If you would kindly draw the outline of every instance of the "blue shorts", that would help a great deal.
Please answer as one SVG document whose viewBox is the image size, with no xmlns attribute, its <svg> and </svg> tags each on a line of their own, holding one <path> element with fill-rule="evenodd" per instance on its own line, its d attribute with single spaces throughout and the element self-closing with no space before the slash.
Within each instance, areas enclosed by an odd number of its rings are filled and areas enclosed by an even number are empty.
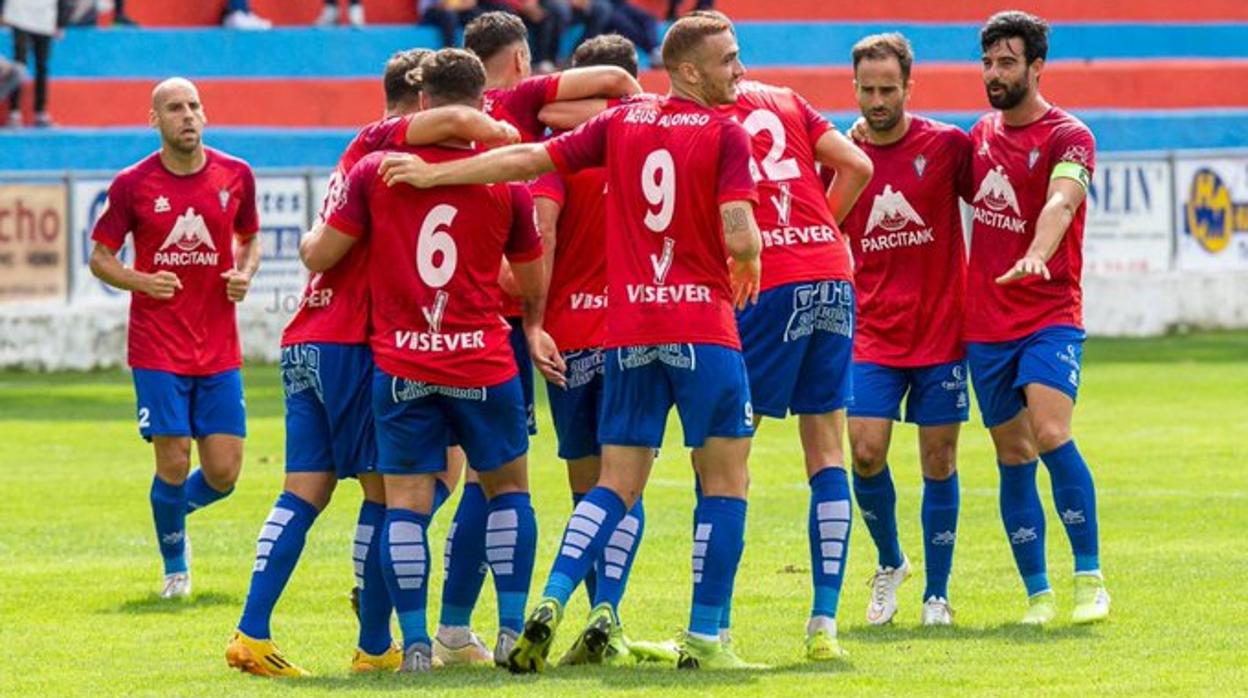
<svg viewBox="0 0 1248 698">
<path fill-rule="evenodd" d="M 561 459 L 570 460 L 600 455 L 601 449 L 598 440 L 598 431 L 603 395 L 605 351 L 601 349 L 587 349 L 562 353 L 567 369 L 567 388 L 561 388 L 551 383 L 547 384 L 548 400 L 558 443 L 558 455 Z"/>
<path fill-rule="evenodd" d="M 535 406 L 534 369 L 523 328 L 523 321 L 519 318 L 507 318 L 511 328 L 509 339 L 517 367 L 527 416 L 527 430 L 530 435 L 537 435 L 537 427 Z"/>
<path fill-rule="evenodd" d="M 968 370 L 964 360 L 933 365 L 901 368 L 885 366 L 867 362 L 855 362 L 853 368 L 854 399 L 848 411 L 850 418 L 875 418 L 901 421 L 900 405 L 904 395 L 906 402 L 905 421 L 923 426 L 932 426 L 965 422 L 969 419 Z"/>
<path fill-rule="evenodd" d="M 1035 383 L 1057 389 L 1076 401 L 1080 377 L 1083 345 L 1086 335 L 1082 329 L 1069 326 L 1051 326 L 1019 339 L 1005 342 L 983 343 L 971 342 L 967 343 L 967 356 L 977 400 L 986 426 L 991 428 L 1009 421 L 1026 406 L 1024 386 Z"/>
<path fill-rule="evenodd" d="M 844 280 L 787 284 L 760 293 L 759 302 L 738 313 L 737 317 L 755 412 L 764 416 L 783 418 L 788 414 L 823 414 L 847 407 L 853 396 L 852 349 L 855 303 L 852 284 Z"/>
<path fill-rule="evenodd" d="M 285 396 L 286 472 L 334 472 L 340 479 L 376 471 L 376 446 L 373 422 L 371 384 L 373 365 L 371 350 L 366 344 L 304 343 L 282 347 L 281 372 Z"/>
<path fill-rule="evenodd" d="M 462 446 L 473 469 L 482 472 L 492 471 L 525 454 L 529 447 L 521 384 L 518 377 L 494 386 L 471 388 L 443 386 L 391 376 L 378 368 L 374 370 L 372 391 L 378 458 L 378 471 L 384 474 L 399 475 L 437 473 L 446 470 L 446 449 L 453 445 Z"/>
<path fill-rule="evenodd" d="M 236 368 L 205 376 L 187 376 L 164 371 L 134 368 L 132 372 L 136 392 L 138 424 L 141 436 L 149 441 L 155 436 L 198 438 L 218 434 L 246 437 L 245 403 L 240 369 Z"/>
<path fill-rule="evenodd" d="M 662 442 L 669 411 L 674 403 L 680 416 L 687 448 L 700 448 L 708 437 L 740 438 L 753 436 L 753 412 L 744 359 L 739 351 L 723 346 L 704 344 L 665 344 L 611 349 L 607 351 L 599 433 L 600 444 L 659 448 Z"/>
</svg>

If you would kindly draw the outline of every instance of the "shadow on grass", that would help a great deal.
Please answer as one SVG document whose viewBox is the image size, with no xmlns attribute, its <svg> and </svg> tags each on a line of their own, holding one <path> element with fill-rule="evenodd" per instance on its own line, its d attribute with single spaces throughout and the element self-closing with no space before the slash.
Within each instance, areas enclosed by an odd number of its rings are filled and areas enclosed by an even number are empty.
<svg viewBox="0 0 1248 698">
<path fill-rule="evenodd" d="M 916 642 L 968 639 L 983 639 L 1000 640 L 1026 644 L 1040 644 L 1075 639 L 1095 638 L 1096 633 L 1093 627 L 1068 625 L 1044 628 L 1013 623 L 1006 623 L 1001 625 L 982 627 L 955 626 L 951 627 L 897 627 L 889 626 L 873 628 L 863 627 L 846 628 L 839 633 L 840 638 L 852 643 L 900 644 Z"/>
<path fill-rule="evenodd" d="M 162 599 L 155 591 L 139 598 L 126 600 L 115 608 L 102 610 L 106 613 L 139 614 L 175 614 L 201 608 L 231 605 L 241 607 L 242 601 L 235 596 L 221 592 L 196 592 L 190 599 Z"/>
</svg>

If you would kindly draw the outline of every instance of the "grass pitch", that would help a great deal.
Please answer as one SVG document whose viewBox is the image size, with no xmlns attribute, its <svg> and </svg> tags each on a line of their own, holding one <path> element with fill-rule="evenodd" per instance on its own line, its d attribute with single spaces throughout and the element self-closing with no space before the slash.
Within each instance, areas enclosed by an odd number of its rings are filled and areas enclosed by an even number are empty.
<svg viewBox="0 0 1248 698">
<path fill-rule="evenodd" d="M 805 484 L 795 422 L 766 422 L 755 443 L 746 550 L 736 588 L 735 635 L 743 657 L 774 666 L 757 673 L 687 673 L 665 668 L 558 670 L 536 677 L 513 677 L 495 670 L 447 670 L 423 677 L 351 676 L 347 670 L 356 632 L 345 594 L 351 586 L 350 539 L 360 494 L 349 481 L 312 530 L 302 561 L 274 615 L 274 637 L 292 659 L 318 675 L 297 683 L 277 683 L 228 671 L 222 655 L 246 593 L 257 531 L 281 485 L 283 453 L 282 397 L 276 368 L 255 365 L 246 374 L 250 434 L 242 479 L 233 497 L 190 517 L 196 594 L 189 603 L 164 603 L 155 597 L 161 572 L 146 498 L 152 476 L 151 449 L 136 436 L 132 386 L 125 372 L 40 375 L 0 373 L 0 639 L 7 655 L 0 685 L 3 695 L 256 695 L 389 694 L 512 696 L 670 695 L 799 696 L 862 693 L 1223 694 L 1241 693 L 1248 677 L 1248 543 L 1248 334 L 1232 332 L 1148 341 L 1089 341 L 1075 434 L 1096 475 L 1101 522 L 1102 557 L 1115 607 L 1110 622 L 1089 628 L 1069 626 L 1071 556 L 1041 469 L 1040 484 L 1048 515 L 1048 559 L 1061 610 L 1058 623 L 1044 631 L 1015 626 L 1025 602 L 998 517 L 997 476 L 989 438 L 976 417 L 964 428 L 959 457 L 963 503 L 951 591 L 957 627 L 934 630 L 917 627 L 923 581 L 918 511 L 920 486 L 913 427 L 897 428 L 890 460 L 898 484 L 901 540 L 918 573 L 901 589 L 902 608 L 893 627 L 869 628 L 863 619 L 875 551 L 857 515 L 839 617 L 846 662 L 816 665 L 802 660 L 803 627 L 809 603 Z M 667 638 L 687 620 L 692 478 L 674 421 L 647 494 L 647 531 L 621 612 L 631 637 Z M 540 432 L 529 457 L 541 538 L 534 588 L 539 591 L 571 504 L 544 405 Z M 488 581 L 473 624 L 492 643 L 496 621 Z M 578 592 L 553 652 L 567 647 L 587 607 Z M 438 559 L 454 499 L 433 523 L 434 559 Z M 440 590 L 440 569 L 430 588 Z"/>
</svg>

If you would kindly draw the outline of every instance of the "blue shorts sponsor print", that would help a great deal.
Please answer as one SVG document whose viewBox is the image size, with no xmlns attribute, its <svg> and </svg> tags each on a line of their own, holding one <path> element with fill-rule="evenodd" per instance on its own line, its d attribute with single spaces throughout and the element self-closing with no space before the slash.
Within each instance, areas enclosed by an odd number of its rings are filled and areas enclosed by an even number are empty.
<svg viewBox="0 0 1248 698">
<path fill-rule="evenodd" d="M 601 450 L 598 440 L 598 428 L 603 397 L 605 351 L 601 349 L 588 349 L 562 353 L 567 369 L 567 388 L 562 388 L 547 382 L 547 389 L 552 419 L 558 442 L 558 456 L 563 459 L 570 460 L 599 455 Z"/>
<path fill-rule="evenodd" d="M 1005 342 L 981 343 L 973 342 L 967 343 L 967 355 L 972 381 L 985 425 L 990 428 L 1008 421 L 1026 406 L 1023 386 L 1034 383 L 1051 387 L 1068 395 L 1072 400 L 1076 400 L 1080 380 L 1083 345 L 1086 335 L 1082 329 L 1069 326 L 1051 326 L 1019 339 Z"/>
<path fill-rule="evenodd" d="M 285 396 L 286 456 L 286 472 L 334 472 L 340 479 L 376 471 L 376 446 L 373 423 L 371 384 L 373 365 L 371 350 L 366 344 L 302 343 L 282 348 L 281 371 Z"/>
<path fill-rule="evenodd" d="M 682 422 L 686 448 L 700 448 L 708 437 L 748 437 L 753 435 L 753 412 L 744 359 L 739 351 L 723 346 L 704 344 L 664 344 L 609 349 L 606 353 L 603 399 L 598 441 L 605 445 L 659 447 L 662 442 L 669 411 L 674 404 Z"/>
<path fill-rule="evenodd" d="M 900 405 L 904 396 L 906 404 L 905 421 L 923 426 L 931 426 L 964 422 L 969 419 L 968 369 L 965 361 L 954 361 L 930 366 L 898 368 L 866 362 L 855 362 L 853 371 L 854 399 L 849 409 L 850 418 L 876 418 L 901 421 Z"/>
<path fill-rule="evenodd" d="M 452 445 L 462 446 L 473 469 L 483 472 L 492 471 L 526 453 L 528 449 L 528 437 L 521 383 L 518 377 L 493 386 L 463 388 L 438 385 L 391 376 L 378 368 L 374 372 L 372 395 L 378 454 L 378 471 L 386 474 L 399 475 L 443 472 L 446 467 L 446 449 Z"/>
<path fill-rule="evenodd" d="M 738 312 L 737 317 L 755 413 L 781 419 L 788 414 L 822 414 L 846 407 L 853 396 L 852 350 L 855 304 L 852 284 L 845 281 L 795 283 L 776 287 L 761 293 L 758 303 Z"/>
<path fill-rule="evenodd" d="M 245 403 L 240 369 L 236 368 L 205 376 L 187 376 L 164 371 L 134 368 L 132 372 L 136 392 L 138 424 L 141 436 L 149 441 L 155 436 L 188 437 L 198 438 L 216 434 L 222 434 L 246 437 Z"/>
<path fill-rule="evenodd" d="M 522 320 L 518 318 L 507 318 L 511 328 L 509 339 L 517 367 L 527 416 L 527 430 L 530 435 L 537 435 L 537 426 L 535 404 L 534 368 L 529 351 L 527 340 L 524 333 Z"/>
</svg>

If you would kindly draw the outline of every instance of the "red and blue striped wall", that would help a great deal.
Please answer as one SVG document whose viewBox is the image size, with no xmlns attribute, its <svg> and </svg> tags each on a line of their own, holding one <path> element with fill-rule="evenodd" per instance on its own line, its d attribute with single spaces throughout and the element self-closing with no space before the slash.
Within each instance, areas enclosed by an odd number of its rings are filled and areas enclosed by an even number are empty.
<svg viewBox="0 0 1248 698">
<path fill-rule="evenodd" d="M 178 73 L 197 81 L 210 119 L 208 141 L 263 166 L 330 166 L 356 126 L 377 117 L 382 106 L 380 71 L 386 57 L 397 49 L 438 43 L 432 30 L 408 25 L 372 25 L 362 30 L 287 27 L 254 34 L 210 28 L 73 29 L 53 48 L 51 112 L 61 128 L 45 131 L 26 130 L 0 135 L 0 169 L 118 168 L 155 148 L 155 137 L 145 130 L 150 89 L 156 80 Z M 1015 3 L 1049 17 L 1054 23 L 1043 88 L 1048 99 L 1082 116 L 1093 129 L 1103 150 L 1156 150 L 1248 146 L 1248 0 L 1214 0 L 1183 4 L 1150 0 L 1047 0 Z M 840 123 L 855 116 L 849 48 L 865 34 L 898 29 L 911 38 L 917 57 L 912 108 L 967 126 L 986 108 L 978 62 L 978 22 L 1002 3 L 968 0 L 945 7 L 929 2 L 849 3 L 826 0 L 720 0 L 718 7 L 740 19 L 737 26 L 744 59 L 753 78 L 794 87 Z M 202 11 L 222 3 L 172 3 L 130 0 L 126 10 L 145 25 L 192 24 L 213 21 Z M 252 0 L 254 8 L 284 22 L 311 22 L 320 0 Z M 404 18 L 415 0 L 364 2 L 371 21 Z M 642 81 L 654 91 L 666 88 L 663 74 L 647 71 Z M 0 52 L 11 50 L 3 37 Z"/>
</svg>

